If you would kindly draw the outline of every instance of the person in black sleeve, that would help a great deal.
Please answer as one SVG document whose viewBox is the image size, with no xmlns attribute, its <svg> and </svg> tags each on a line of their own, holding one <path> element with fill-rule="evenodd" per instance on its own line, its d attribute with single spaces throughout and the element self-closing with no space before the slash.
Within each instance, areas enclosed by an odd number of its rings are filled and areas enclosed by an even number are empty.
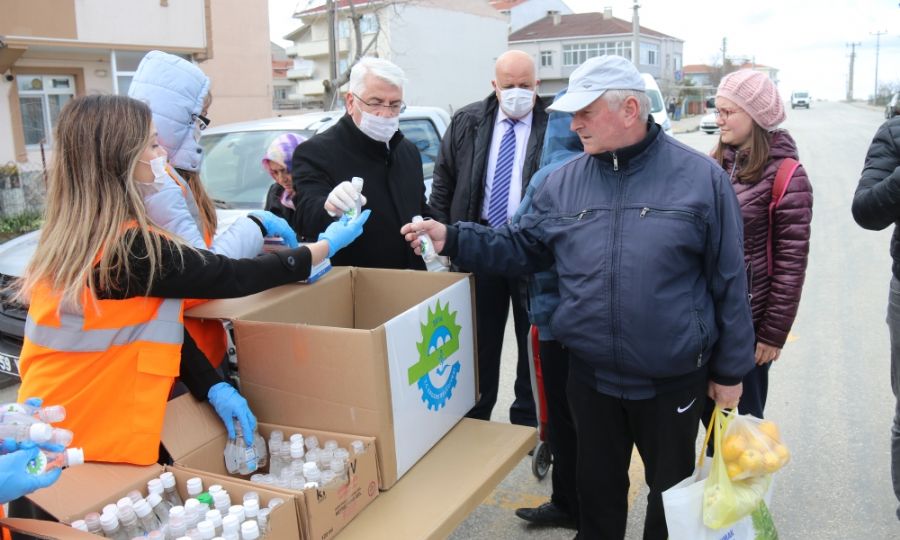
<svg viewBox="0 0 900 540">
<path fill-rule="evenodd" d="M 347 112 L 335 125 L 298 146 L 293 154 L 292 171 L 296 210 L 291 223 L 299 236 L 313 238 L 352 207 L 358 193 L 351 183 L 353 177 L 363 177 L 362 202 L 374 212 L 361 238 L 331 261 L 333 265 L 404 269 L 425 269 L 424 261 L 411 252 L 397 231 L 415 215 L 431 216 L 425 200 L 422 164 L 418 148 L 399 131 L 399 115 L 405 108 L 403 97 L 404 73 L 397 65 L 382 59 L 364 57 L 351 70 L 349 89 L 345 96 Z"/>
<path fill-rule="evenodd" d="M 895 117 L 882 125 L 876 134 L 869 148 L 862 173 L 852 203 L 853 217 L 861 227 L 871 230 L 882 230 L 891 225 L 895 225 L 890 244 L 890 251 L 893 261 L 887 315 L 891 347 L 891 386 L 896 400 L 891 435 L 891 473 L 893 488 L 896 497 L 900 502 L 900 228 L 896 227 L 900 220 L 900 117 Z M 900 506 L 896 515 L 900 520 Z"/>
</svg>

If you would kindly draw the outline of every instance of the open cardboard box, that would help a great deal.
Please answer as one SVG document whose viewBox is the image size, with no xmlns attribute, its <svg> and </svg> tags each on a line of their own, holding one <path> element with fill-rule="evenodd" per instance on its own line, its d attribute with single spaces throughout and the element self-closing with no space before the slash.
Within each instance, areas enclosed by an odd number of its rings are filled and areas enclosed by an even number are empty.
<svg viewBox="0 0 900 540">
<path fill-rule="evenodd" d="M 105 504 L 114 503 L 135 488 L 147 495 L 147 481 L 158 476 L 166 470 L 172 471 L 176 478 L 177 489 L 183 499 L 187 497 L 186 482 L 188 478 L 199 476 L 203 481 L 204 488 L 218 483 L 230 494 L 232 501 L 242 501 L 244 493 L 255 490 L 259 495 L 261 507 L 265 507 L 271 499 L 277 497 L 283 499 L 286 503 L 273 508 L 269 518 L 270 531 L 266 535 L 266 539 L 293 540 L 300 538 L 301 530 L 296 509 L 296 502 L 290 494 L 263 488 L 253 484 L 201 473 L 156 465 L 146 466 L 137 465 L 88 463 L 84 465 L 67 469 L 56 483 L 50 487 L 33 492 L 28 498 L 61 522 L 68 524 L 91 512 L 100 512 Z M 43 535 L 48 538 L 75 538 L 77 533 L 94 538 L 98 537 L 69 528 L 59 529 L 60 525 L 32 520 L 6 520 L 14 522 L 19 531 Z"/>
<path fill-rule="evenodd" d="M 330 538 L 342 529 L 379 494 L 375 445 L 375 438 L 259 423 L 259 433 L 267 440 L 272 431 L 278 429 L 282 431 L 286 440 L 295 433 L 301 433 L 305 436 L 315 435 L 321 443 L 330 439 L 336 440 L 340 446 L 349 449 L 352 440 L 362 440 L 366 449 L 361 455 L 351 456 L 348 483 L 327 489 L 295 491 L 266 485 L 267 490 L 284 493 L 294 499 L 303 539 L 318 540 Z M 211 408 L 198 402 L 191 395 L 183 395 L 168 402 L 162 438 L 163 443 L 175 462 L 175 468 L 190 474 L 197 472 L 241 484 L 249 491 L 262 484 L 252 483 L 244 477 L 230 476 L 225 468 L 223 455 L 226 439 L 225 427 Z"/>
<path fill-rule="evenodd" d="M 314 285 L 290 284 L 243 298 L 207 302 L 190 310 L 189 316 L 232 320 L 234 328 L 242 393 L 261 422 L 372 436 L 376 438 L 381 489 L 388 489 L 409 469 L 474 406 L 476 395 L 474 292 L 470 275 L 459 273 L 336 267 Z"/>
</svg>

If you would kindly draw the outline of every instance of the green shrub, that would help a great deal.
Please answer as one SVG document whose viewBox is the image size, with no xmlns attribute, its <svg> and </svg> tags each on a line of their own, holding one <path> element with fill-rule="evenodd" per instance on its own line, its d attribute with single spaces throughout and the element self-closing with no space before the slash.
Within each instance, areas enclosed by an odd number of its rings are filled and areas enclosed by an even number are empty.
<svg viewBox="0 0 900 540">
<path fill-rule="evenodd" d="M 13 236 L 26 233 L 40 228 L 42 224 L 42 214 L 38 212 L 26 212 L 14 216 L 4 217 L 0 218 L 0 234 L 8 236 Z"/>
</svg>

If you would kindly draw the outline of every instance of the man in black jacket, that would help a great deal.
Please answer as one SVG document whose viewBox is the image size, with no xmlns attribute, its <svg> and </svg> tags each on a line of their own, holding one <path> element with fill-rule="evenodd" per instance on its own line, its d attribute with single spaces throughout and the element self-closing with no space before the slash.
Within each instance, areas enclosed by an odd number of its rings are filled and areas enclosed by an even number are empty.
<svg viewBox="0 0 900 540">
<path fill-rule="evenodd" d="M 435 165 L 430 205 L 435 219 L 448 224 L 460 221 L 473 221 L 496 226 L 506 225 L 517 209 L 531 176 L 539 166 L 547 115 L 535 92 L 537 85 L 534 60 L 525 52 L 513 50 L 500 55 L 495 64 L 494 92 L 484 100 L 467 105 L 455 113 L 445 136 Z M 497 398 L 502 344 L 511 299 L 518 347 L 517 375 L 515 385 L 515 400 L 510 410 L 510 422 L 517 424 L 536 426 L 536 415 L 529 374 L 527 348 L 529 325 L 519 280 L 476 273 L 476 308 L 480 398 L 468 417 L 489 420 Z"/>
<path fill-rule="evenodd" d="M 405 269 L 425 269 L 423 260 L 411 251 L 399 233 L 400 227 L 415 215 L 430 215 L 425 199 L 421 157 L 415 145 L 406 139 L 399 130 L 399 115 L 405 107 L 403 100 L 404 73 L 397 65 L 382 59 L 364 57 L 352 68 L 348 92 L 345 97 L 347 112 L 336 125 L 297 146 L 292 158 L 292 176 L 295 189 L 295 210 L 291 224 L 300 236 L 314 240 L 332 222 L 353 206 L 357 192 L 350 182 L 354 176 L 364 179 L 361 202 L 373 212 L 362 235 L 355 243 L 332 258 L 333 265 Z"/>
<path fill-rule="evenodd" d="M 893 491 L 900 502 L 900 230 L 897 226 L 900 221 L 900 117 L 896 117 L 882 124 L 870 146 L 852 205 L 853 217 L 859 225 L 869 230 L 881 230 L 891 225 L 895 225 L 890 245 L 890 252 L 893 259 L 887 318 L 891 347 L 891 384 L 896 400 L 891 439 L 891 470 Z M 900 506 L 896 515 L 900 520 Z"/>
</svg>

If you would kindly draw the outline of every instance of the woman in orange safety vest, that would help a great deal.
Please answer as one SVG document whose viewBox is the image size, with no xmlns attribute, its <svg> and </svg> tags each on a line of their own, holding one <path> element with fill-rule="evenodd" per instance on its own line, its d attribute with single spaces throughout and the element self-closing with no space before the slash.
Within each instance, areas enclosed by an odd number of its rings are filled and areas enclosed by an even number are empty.
<svg viewBox="0 0 900 540">
<path fill-rule="evenodd" d="M 155 179 L 149 163 L 161 154 L 148 105 L 128 97 L 92 95 L 73 99 L 59 112 L 44 225 L 38 247 L 19 286 L 18 297 L 30 303 L 20 365 L 22 380 L 19 396 L 41 395 L 48 404 L 63 404 L 69 413 L 61 426 L 74 432 L 73 446 L 83 447 L 87 461 L 120 462 L 146 465 L 157 461 L 165 404 L 172 382 L 180 374 L 195 397 L 208 399 L 225 423 L 230 438 L 235 438 L 234 417 L 240 421 L 244 436 L 251 442 L 256 421 L 243 398 L 229 385 L 219 379 L 183 327 L 183 298 L 224 298 L 241 296 L 307 278 L 311 267 L 361 235 L 367 212 L 356 221 L 338 220 L 321 233 L 318 242 L 249 259 L 231 259 L 186 245 L 183 241 L 151 226 L 136 184 Z M 257 221 L 265 236 L 264 218 Z"/>
</svg>

